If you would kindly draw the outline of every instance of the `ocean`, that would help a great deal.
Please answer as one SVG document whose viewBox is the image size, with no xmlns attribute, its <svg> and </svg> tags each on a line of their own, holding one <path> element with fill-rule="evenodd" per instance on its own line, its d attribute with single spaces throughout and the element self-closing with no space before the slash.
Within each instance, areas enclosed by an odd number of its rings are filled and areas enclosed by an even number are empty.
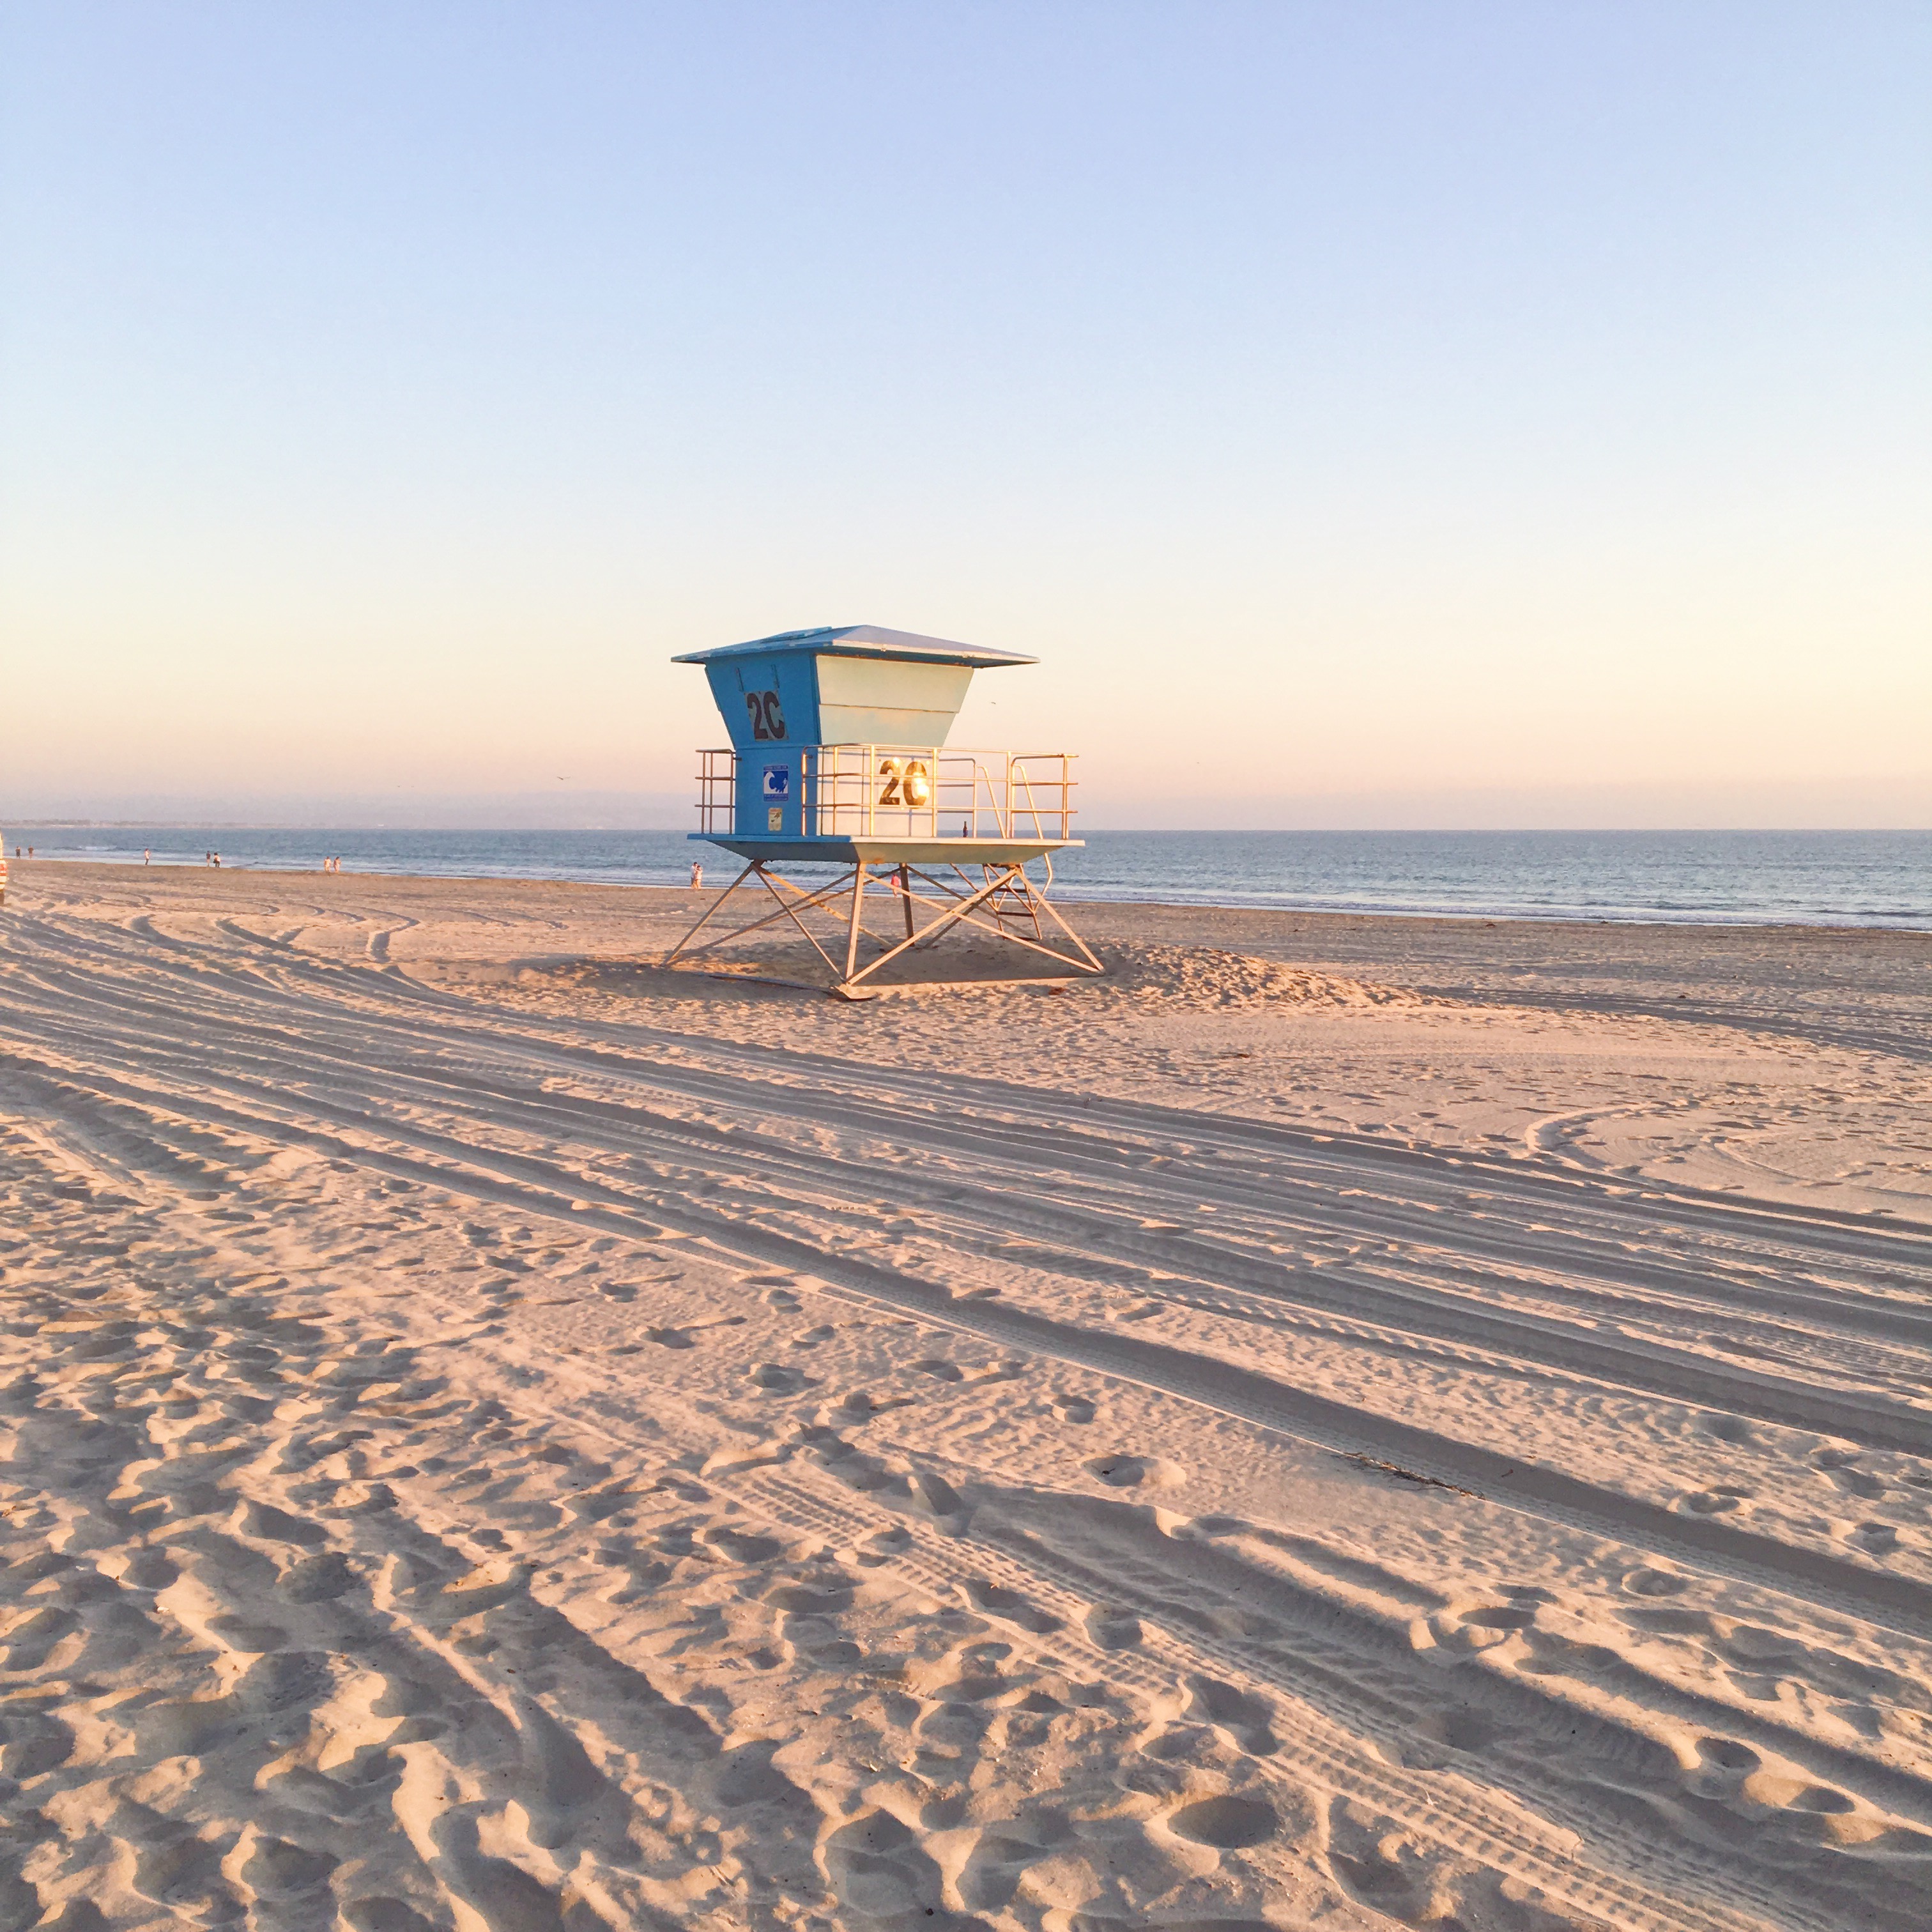
<svg viewBox="0 0 1932 1932">
<path fill-rule="evenodd" d="M 1055 892 L 1067 898 L 1369 914 L 1702 923 L 1840 925 L 1932 931 L 1932 832 L 1100 832 L 1055 860 Z M 406 875 L 556 879 L 620 884 L 683 884 L 694 855 L 704 858 L 709 884 L 730 876 L 731 855 L 670 831 L 456 831 L 142 826 L 124 827 L 14 827 L 6 834 L 9 847 L 55 860 L 167 865 L 202 864 L 213 850 L 230 869 L 316 870 L 326 854 L 340 854 L 346 872 Z"/>
</svg>

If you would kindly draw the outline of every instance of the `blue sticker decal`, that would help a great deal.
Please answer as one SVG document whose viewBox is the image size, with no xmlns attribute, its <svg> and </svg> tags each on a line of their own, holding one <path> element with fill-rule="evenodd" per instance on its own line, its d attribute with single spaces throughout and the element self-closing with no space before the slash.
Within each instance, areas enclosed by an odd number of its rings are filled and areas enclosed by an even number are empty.
<svg viewBox="0 0 1932 1932">
<path fill-rule="evenodd" d="M 763 770 L 763 796 L 768 800 L 784 800 L 789 796 L 789 766 L 786 765 L 767 765 Z"/>
</svg>

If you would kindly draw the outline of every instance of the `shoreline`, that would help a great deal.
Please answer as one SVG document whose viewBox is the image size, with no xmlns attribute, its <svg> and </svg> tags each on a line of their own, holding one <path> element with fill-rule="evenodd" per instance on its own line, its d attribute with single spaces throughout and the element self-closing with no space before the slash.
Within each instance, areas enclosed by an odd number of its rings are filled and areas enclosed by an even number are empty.
<svg viewBox="0 0 1932 1932">
<path fill-rule="evenodd" d="M 1891 934 L 1932 940 L 1932 914 L 1918 925 L 1852 916 L 1796 919 L 1774 916 L 1671 914 L 1651 909 L 1632 913 L 1552 912 L 1429 908 L 1356 908 L 1092 895 L 1058 888 L 1052 896 L 1064 906 L 1165 913 L 1419 923 L 1438 922 L 1462 926 L 1582 928 L 1599 927 L 1665 932 Z M 202 864 L 163 860 L 148 866 L 123 861 L 62 857 L 10 858 L 14 873 L 10 885 L 22 884 L 28 868 L 56 867 L 63 873 L 274 880 L 357 879 L 434 886 L 496 886 L 668 894 L 689 899 L 692 889 L 674 883 L 501 872 L 424 872 L 362 867 L 340 874 L 322 874 L 319 869 Z M 715 894 L 722 888 L 707 885 L 699 890 Z"/>
</svg>

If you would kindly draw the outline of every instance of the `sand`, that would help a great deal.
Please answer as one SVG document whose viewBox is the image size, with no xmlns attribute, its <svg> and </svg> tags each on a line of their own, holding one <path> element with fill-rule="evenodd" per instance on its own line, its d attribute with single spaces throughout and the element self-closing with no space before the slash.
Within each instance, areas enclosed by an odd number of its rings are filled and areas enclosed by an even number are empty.
<svg viewBox="0 0 1932 1932">
<path fill-rule="evenodd" d="M 1102 983 L 855 1005 L 655 970 L 695 896 L 604 888 L 124 870 L 20 864 L 0 920 L 0 1926 L 323 1928 L 1920 1928 L 1932 1920 L 1932 940 L 1912 934 L 1517 925 L 1088 907 L 1077 917 L 1117 970 Z"/>
</svg>

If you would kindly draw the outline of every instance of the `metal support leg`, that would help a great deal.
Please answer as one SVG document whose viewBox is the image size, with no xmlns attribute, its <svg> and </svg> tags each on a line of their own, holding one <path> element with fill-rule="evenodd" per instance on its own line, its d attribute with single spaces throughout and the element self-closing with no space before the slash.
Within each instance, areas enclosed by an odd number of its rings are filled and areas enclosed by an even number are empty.
<svg viewBox="0 0 1932 1932">
<path fill-rule="evenodd" d="M 868 871 L 862 862 L 855 866 L 844 976 L 845 981 L 850 982 L 856 970 L 856 954 L 860 931 L 862 906 Z"/>
<path fill-rule="evenodd" d="M 898 898 L 904 937 L 869 929 L 863 916 L 871 868 L 864 862 L 808 892 L 757 861 L 751 862 L 666 956 L 663 963 L 684 968 L 688 953 L 721 948 L 778 926 L 803 940 L 822 963 L 830 981 L 820 988 L 846 1000 L 951 983 L 997 984 L 997 980 L 881 985 L 879 975 L 909 951 L 926 952 L 950 934 L 977 933 L 1080 975 L 1105 971 L 1101 961 L 1026 874 L 1024 862 L 1010 860 L 978 865 L 976 880 L 953 862 L 954 880 L 936 875 L 912 862 L 881 859 L 880 884 Z M 721 934 L 718 914 L 733 896 L 754 881 L 763 888 L 770 909 Z M 876 941 L 875 956 L 862 966 L 858 958 L 861 938 Z M 719 977 L 757 979 L 766 976 L 734 967 L 721 968 Z M 842 913 L 845 943 L 842 962 L 835 934 Z M 808 986 L 812 980 L 774 977 L 769 983 Z M 821 940 L 807 920 L 830 924 Z M 1017 980 L 1018 984 L 1063 983 Z M 850 890 L 849 907 L 839 896 Z M 1049 938 L 1043 920 L 1055 929 Z"/>
</svg>

